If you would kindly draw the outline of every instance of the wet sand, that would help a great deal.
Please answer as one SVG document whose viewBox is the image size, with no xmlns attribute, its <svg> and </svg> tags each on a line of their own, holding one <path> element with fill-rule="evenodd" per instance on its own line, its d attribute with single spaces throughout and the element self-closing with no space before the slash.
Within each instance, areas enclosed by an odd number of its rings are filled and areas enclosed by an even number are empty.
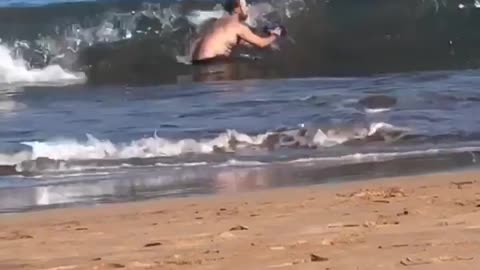
<svg viewBox="0 0 480 270">
<path fill-rule="evenodd" d="M 476 269 L 480 258 L 480 172 L 456 172 L 451 173 L 384 179 L 328 185 L 288 188 L 256 192 L 189 198 L 156 200 L 145 202 L 108 205 L 91 208 L 62 209 L 1 216 L 0 221 L 0 269 L 40 269 L 59 270 L 82 269 L 457 269 Z"/>
</svg>

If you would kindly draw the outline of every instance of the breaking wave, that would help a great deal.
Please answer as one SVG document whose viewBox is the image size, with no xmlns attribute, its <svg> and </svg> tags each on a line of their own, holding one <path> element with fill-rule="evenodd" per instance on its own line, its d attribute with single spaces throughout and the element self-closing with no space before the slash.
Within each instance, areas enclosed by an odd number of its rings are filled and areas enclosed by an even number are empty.
<svg viewBox="0 0 480 270">
<path fill-rule="evenodd" d="M 310 148 L 329 147 L 355 140 L 361 140 L 376 136 L 383 140 L 396 140 L 406 134 L 407 129 L 400 128 L 384 123 L 372 123 L 369 128 L 331 129 L 324 131 L 320 129 L 314 130 L 303 129 L 280 132 L 270 132 L 252 136 L 233 130 L 229 130 L 213 139 L 202 140 L 186 139 L 176 141 L 155 136 L 133 141 L 127 144 L 115 144 L 108 140 L 99 140 L 91 135 L 87 135 L 87 141 L 81 142 L 70 140 L 47 142 L 24 142 L 23 144 L 32 148 L 31 159 L 46 158 L 58 160 L 112 159 L 144 158 L 177 156 L 190 153 L 203 154 L 208 154 L 216 152 L 222 153 L 234 152 L 241 149 L 260 147 L 271 149 L 278 147 L 306 147 Z"/>
<path fill-rule="evenodd" d="M 178 158 L 183 156 L 185 162 L 204 162 L 210 158 L 203 156 L 199 160 L 189 161 L 188 155 L 231 155 L 247 153 L 254 156 L 265 152 L 285 148 L 293 148 L 316 149 L 329 147 L 354 141 L 374 140 L 391 142 L 400 139 L 408 133 L 408 129 L 396 127 L 388 123 L 373 123 L 367 127 L 338 128 L 324 129 L 303 128 L 294 130 L 271 132 L 255 135 L 248 135 L 231 129 L 211 139 L 198 140 L 192 139 L 172 140 L 155 136 L 132 141 L 128 143 L 114 143 L 109 140 L 100 140 L 91 135 L 87 135 L 87 141 L 71 140 L 67 139 L 41 142 L 37 141 L 21 143 L 29 149 L 13 154 L 0 154 L 0 165 L 16 166 L 18 171 L 58 170 L 72 167 L 67 164 L 76 166 L 80 164 L 84 167 L 128 165 L 139 165 L 143 166 L 159 164 L 166 162 L 178 161 Z"/>
<path fill-rule="evenodd" d="M 391 0 L 358 1 L 354 0 L 315 1 L 311 0 L 267 0 L 253 2 L 249 23 L 252 28 L 259 30 L 265 25 L 280 24 L 287 26 L 289 35 L 276 44 L 281 53 L 275 51 L 239 50 L 237 56 L 253 56 L 263 60 L 248 63 L 246 68 L 235 64 L 227 79 L 237 79 L 255 77 L 285 77 L 331 75 L 359 75 L 383 72 L 444 69 L 477 68 L 480 64 L 478 25 L 480 25 L 480 2 L 476 0 L 415 0 L 411 1 Z M 0 7 L 0 37 L 5 45 L 11 46 L 14 57 L 23 57 L 32 69 L 47 68 L 48 72 L 61 73 L 59 66 L 67 70 L 84 72 L 90 82 L 99 83 L 126 82 L 130 83 L 175 82 L 198 72 L 188 64 L 191 44 L 209 20 L 224 15 L 219 1 L 136 1 L 113 0 L 107 1 L 55 4 L 36 7 Z M 194 76 L 188 79 L 200 79 Z"/>
<path fill-rule="evenodd" d="M 22 58 L 15 58 L 13 57 L 10 49 L 4 46 L 0 45 L 0 84 L 56 84 L 65 84 L 80 83 L 85 81 L 85 75 L 82 73 L 76 73 L 70 72 L 57 65 L 48 65 L 42 68 L 33 68 L 29 67 L 29 63 Z"/>
</svg>

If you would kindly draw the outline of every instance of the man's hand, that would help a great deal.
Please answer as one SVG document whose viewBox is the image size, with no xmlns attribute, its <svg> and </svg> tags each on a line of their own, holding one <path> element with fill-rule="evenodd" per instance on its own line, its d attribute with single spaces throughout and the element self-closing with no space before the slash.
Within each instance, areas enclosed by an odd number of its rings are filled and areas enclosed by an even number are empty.
<svg viewBox="0 0 480 270">
<path fill-rule="evenodd" d="M 282 31 L 283 32 L 281 27 L 277 27 L 269 31 L 270 35 L 274 35 L 278 37 L 280 37 L 282 35 Z"/>
<path fill-rule="evenodd" d="M 276 33 L 276 34 L 273 34 L 268 37 L 261 37 L 253 33 L 250 29 L 250 28 L 245 25 L 241 24 L 239 24 L 238 36 L 243 40 L 260 48 L 263 48 L 268 46 L 274 42 L 277 39 L 277 33 L 280 34 L 281 36 L 281 28 L 277 28 L 280 30 L 273 29 L 272 32 Z"/>
</svg>

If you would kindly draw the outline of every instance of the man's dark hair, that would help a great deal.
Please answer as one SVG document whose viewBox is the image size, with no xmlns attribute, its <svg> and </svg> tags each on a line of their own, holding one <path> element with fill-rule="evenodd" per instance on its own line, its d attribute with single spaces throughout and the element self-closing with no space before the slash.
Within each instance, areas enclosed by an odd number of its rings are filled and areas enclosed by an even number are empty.
<svg viewBox="0 0 480 270">
<path fill-rule="evenodd" d="M 226 12 L 227 12 L 231 14 L 233 13 L 234 9 L 239 7 L 240 5 L 240 1 L 236 0 L 225 0 L 224 5 L 223 5 Z"/>
</svg>

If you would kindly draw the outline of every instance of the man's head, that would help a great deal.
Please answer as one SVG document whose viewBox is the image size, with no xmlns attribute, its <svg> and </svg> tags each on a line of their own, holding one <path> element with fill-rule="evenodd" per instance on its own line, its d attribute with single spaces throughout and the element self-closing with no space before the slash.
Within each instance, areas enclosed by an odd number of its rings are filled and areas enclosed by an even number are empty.
<svg viewBox="0 0 480 270">
<path fill-rule="evenodd" d="M 241 20 L 246 20 L 248 17 L 248 6 L 246 2 L 246 0 L 226 0 L 224 4 L 224 8 L 228 13 L 233 14 L 237 14 L 239 15 Z"/>
</svg>

